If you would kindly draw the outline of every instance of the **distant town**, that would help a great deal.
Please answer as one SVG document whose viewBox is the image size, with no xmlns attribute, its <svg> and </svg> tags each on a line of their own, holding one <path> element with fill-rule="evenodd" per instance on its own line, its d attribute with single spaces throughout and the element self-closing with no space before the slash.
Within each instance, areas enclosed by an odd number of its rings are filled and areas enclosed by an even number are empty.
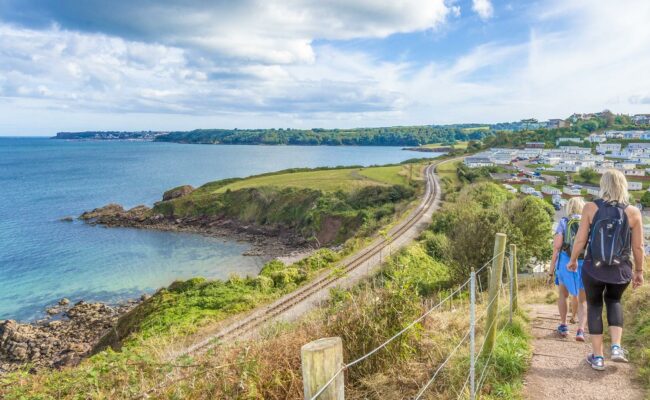
<svg viewBox="0 0 650 400">
<path fill-rule="evenodd" d="M 526 142 L 519 147 L 492 147 L 466 157 L 463 162 L 466 167 L 473 170 L 478 169 L 488 172 L 490 179 L 501 184 L 509 191 L 537 197 L 549 202 L 559 211 L 569 197 L 580 196 L 593 199 L 599 195 L 598 183 L 601 175 L 608 169 L 617 169 L 624 173 L 627 178 L 632 201 L 641 209 L 645 208 L 644 217 L 646 237 L 650 238 L 650 129 L 622 130 L 613 129 L 594 132 L 583 137 L 558 136 L 552 144 L 547 141 Z M 650 115 L 633 116 L 633 121 L 646 126 L 650 120 Z M 561 125 L 573 123 L 562 119 Z M 576 119 L 589 118 L 576 115 Z"/>
</svg>

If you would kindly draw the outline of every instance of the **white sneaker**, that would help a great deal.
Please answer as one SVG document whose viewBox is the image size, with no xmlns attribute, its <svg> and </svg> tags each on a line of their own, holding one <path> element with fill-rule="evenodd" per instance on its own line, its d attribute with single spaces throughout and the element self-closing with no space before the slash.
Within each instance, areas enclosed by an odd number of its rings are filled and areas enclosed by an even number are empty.
<svg viewBox="0 0 650 400">
<path fill-rule="evenodd" d="M 611 360 L 615 362 L 623 362 L 627 363 L 628 362 L 628 358 L 627 357 L 628 353 L 627 350 L 626 350 L 621 347 L 617 345 L 613 345 L 611 348 Z"/>
</svg>

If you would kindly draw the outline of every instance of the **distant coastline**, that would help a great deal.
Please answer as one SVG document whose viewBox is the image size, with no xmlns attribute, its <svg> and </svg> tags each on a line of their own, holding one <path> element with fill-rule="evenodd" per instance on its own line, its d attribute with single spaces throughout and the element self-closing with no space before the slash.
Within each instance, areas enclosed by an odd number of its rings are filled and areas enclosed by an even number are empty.
<svg viewBox="0 0 650 400">
<path fill-rule="evenodd" d="M 478 124 L 458 124 L 451 125 L 394 126 L 390 127 L 339 129 L 323 129 L 319 128 L 307 129 L 274 129 L 197 129 L 189 131 L 143 131 L 133 132 L 109 131 L 59 132 L 52 139 L 77 140 L 137 140 L 191 144 L 226 144 L 249 145 L 288 145 L 311 146 L 377 146 L 416 147 L 426 144 L 433 144 L 478 141 L 494 134 L 494 130 L 489 126 Z"/>
<path fill-rule="evenodd" d="M 111 141 L 115 140 L 128 141 L 154 141 L 157 137 L 168 134 L 170 132 L 156 131 L 139 131 L 135 132 L 119 131 L 84 131 L 82 132 L 59 132 L 53 137 L 50 139 L 75 140 L 106 140 Z"/>
</svg>

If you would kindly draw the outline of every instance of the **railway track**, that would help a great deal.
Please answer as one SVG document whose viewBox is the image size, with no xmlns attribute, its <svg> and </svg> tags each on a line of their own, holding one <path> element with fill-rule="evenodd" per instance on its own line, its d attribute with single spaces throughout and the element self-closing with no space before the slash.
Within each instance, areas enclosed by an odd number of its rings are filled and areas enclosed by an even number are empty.
<svg viewBox="0 0 650 400">
<path fill-rule="evenodd" d="M 403 221 L 391 229 L 387 238 L 380 237 L 362 251 L 343 261 L 340 265 L 344 273 L 327 271 L 307 284 L 284 296 L 266 307 L 262 307 L 245 317 L 227 326 L 220 331 L 188 347 L 173 357 L 177 357 L 205 351 L 216 343 L 242 337 L 249 334 L 302 302 L 339 282 L 343 281 L 346 276 L 357 269 L 377 255 L 381 255 L 382 250 L 394 243 L 419 222 L 428 211 L 435 207 L 440 195 L 439 185 L 434 172 L 436 167 L 432 164 L 425 167 L 425 174 L 427 181 L 424 198 L 415 210 Z"/>
</svg>

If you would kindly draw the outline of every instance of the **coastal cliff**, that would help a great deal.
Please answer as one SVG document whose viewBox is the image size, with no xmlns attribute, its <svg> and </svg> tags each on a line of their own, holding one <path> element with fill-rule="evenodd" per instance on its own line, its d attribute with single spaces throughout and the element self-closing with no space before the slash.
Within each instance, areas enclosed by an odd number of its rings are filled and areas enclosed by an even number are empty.
<svg viewBox="0 0 650 400">
<path fill-rule="evenodd" d="M 361 231 L 369 232 L 377 228 L 381 219 L 394 213 L 399 204 L 413 199 L 416 193 L 416 186 L 375 182 L 345 191 L 329 191 L 311 187 L 275 185 L 247 186 L 237 179 L 227 179 L 206 184 L 197 189 L 187 185 L 171 189 L 163 193 L 162 200 L 149 207 L 141 205 L 128 210 L 117 204 L 111 204 L 83 213 L 79 218 L 91 224 L 99 224 L 111 227 L 129 227 L 198 233 L 216 236 L 226 236 L 250 242 L 259 247 L 265 247 L 276 255 L 284 251 L 316 244 L 323 246 L 340 244 Z"/>
</svg>

